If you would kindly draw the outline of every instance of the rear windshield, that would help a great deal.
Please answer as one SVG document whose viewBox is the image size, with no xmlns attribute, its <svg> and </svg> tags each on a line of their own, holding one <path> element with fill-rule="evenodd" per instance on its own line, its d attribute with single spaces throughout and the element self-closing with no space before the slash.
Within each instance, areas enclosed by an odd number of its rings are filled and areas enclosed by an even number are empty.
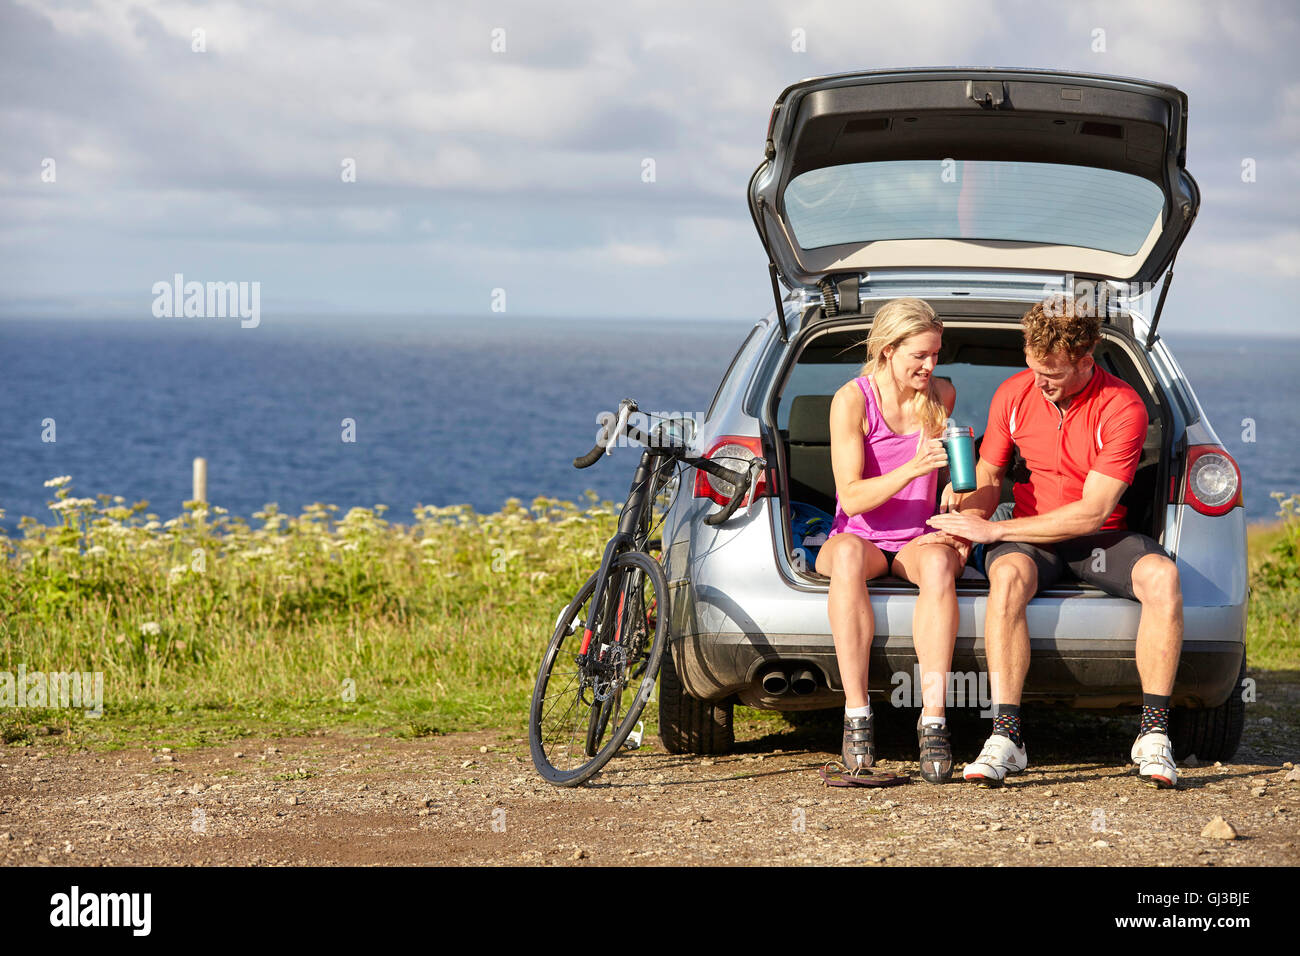
<svg viewBox="0 0 1300 956">
<path fill-rule="evenodd" d="M 789 183 L 783 197 L 786 216 L 802 249 L 889 239 L 958 239 L 1016 241 L 1082 247 L 1130 256 L 1138 251 L 1162 213 L 1164 198 L 1160 187 L 1140 177 L 1105 169 L 1055 164 L 947 159 L 876 162 L 825 167 L 802 174 Z"/>
</svg>

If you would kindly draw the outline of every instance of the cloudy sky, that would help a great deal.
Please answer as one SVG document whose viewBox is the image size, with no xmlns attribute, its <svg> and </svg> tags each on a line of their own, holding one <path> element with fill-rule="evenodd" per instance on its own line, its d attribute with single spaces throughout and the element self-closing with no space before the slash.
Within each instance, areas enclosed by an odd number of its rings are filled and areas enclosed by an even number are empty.
<svg viewBox="0 0 1300 956">
<path fill-rule="evenodd" d="M 800 3 L 335 2 L 218 3 L 0 0 L 0 315 L 149 315 L 152 285 L 181 271 L 188 279 L 259 281 L 264 321 L 277 313 L 490 313 L 492 289 L 505 288 L 509 313 L 522 316 L 708 316 L 751 321 L 771 308 L 765 258 L 743 198 L 748 177 L 760 160 L 769 108 L 783 87 L 806 76 L 865 69 L 945 65 L 1037 67 L 1142 77 L 1176 85 L 1190 95 L 1188 165 L 1203 189 L 1202 211 L 1181 255 L 1161 329 L 1300 333 L 1291 291 L 1300 276 L 1300 20 L 1293 3 L 1008 2 Z M 1241 181 L 1245 159 L 1254 159 L 1256 181 Z M 655 160 L 655 182 L 641 181 L 646 158 Z M 356 182 L 342 181 L 347 159 L 355 161 Z"/>
</svg>

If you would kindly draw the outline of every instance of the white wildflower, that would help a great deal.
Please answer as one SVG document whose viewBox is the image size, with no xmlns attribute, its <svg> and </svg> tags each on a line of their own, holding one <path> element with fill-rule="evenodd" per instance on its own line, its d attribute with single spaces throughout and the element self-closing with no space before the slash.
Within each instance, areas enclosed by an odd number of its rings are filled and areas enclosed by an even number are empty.
<svg viewBox="0 0 1300 956">
<path fill-rule="evenodd" d="M 44 486 L 57 488 L 67 484 L 71 481 L 71 477 L 67 475 L 53 478 L 44 482 Z"/>
<path fill-rule="evenodd" d="M 100 545 L 94 545 L 86 551 L 86 557 L 99 557 L 107 554 L 108 553 L 106 548 Z"/>
<path fill-rule="evenodd" d="M 157 635 L 161 633 L 161 628 L 159 624 L 155 622 L 149 621 L 141 624 L 140 629 L 142 634 L 147 635 Z"/>
</svg>

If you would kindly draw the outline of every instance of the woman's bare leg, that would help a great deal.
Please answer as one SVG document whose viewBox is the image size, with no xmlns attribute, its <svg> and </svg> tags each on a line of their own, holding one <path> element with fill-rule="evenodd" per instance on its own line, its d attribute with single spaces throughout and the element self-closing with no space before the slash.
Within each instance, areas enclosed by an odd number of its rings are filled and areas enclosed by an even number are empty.
<svg viewBox="0 0 1300 956">
<path fill-rule="evenodd" d="M 861 707 L 868 703 L 868 673 L 870 649 L 874 630 L 874 621 L 866 581 L 885 572 L 888 562 L 878 547 L 856 535 L 846 532 L 835 535 L 820 550 L 816 563 L 816 571 L 829 577 L 828 611 L 847 707 Z"/>
<path fill-rule="evenodd" d="M 913 623 L 913 639 L 921 669 L 923 716 L 944 716 L 945 701 L 958 623 L 958 608 L 954 582 L 964 566 L 960 556 L 950 545 L 939 543 L 921 543 L 921 539 L 913 539 L 899 552 L 894 563 L 895 574 L 918 585 L 920 592 L 914 608 Z"/>
</svg>

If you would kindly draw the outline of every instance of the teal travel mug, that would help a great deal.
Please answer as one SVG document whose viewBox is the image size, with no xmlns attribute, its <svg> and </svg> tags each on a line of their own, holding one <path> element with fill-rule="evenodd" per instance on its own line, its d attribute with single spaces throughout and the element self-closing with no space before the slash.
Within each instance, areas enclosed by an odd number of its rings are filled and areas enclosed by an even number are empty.
<svg viewBox="0 0 1300 956">
<path fill-rule="evenodd" d="M 952 419 L 948 419 L 941 438 L 947 452 L 952 487 L 955 492 L 968 492 L 973 491 L 977 488 L 973 434 L 971 426 L 958 426 Z"/>
</svg>

